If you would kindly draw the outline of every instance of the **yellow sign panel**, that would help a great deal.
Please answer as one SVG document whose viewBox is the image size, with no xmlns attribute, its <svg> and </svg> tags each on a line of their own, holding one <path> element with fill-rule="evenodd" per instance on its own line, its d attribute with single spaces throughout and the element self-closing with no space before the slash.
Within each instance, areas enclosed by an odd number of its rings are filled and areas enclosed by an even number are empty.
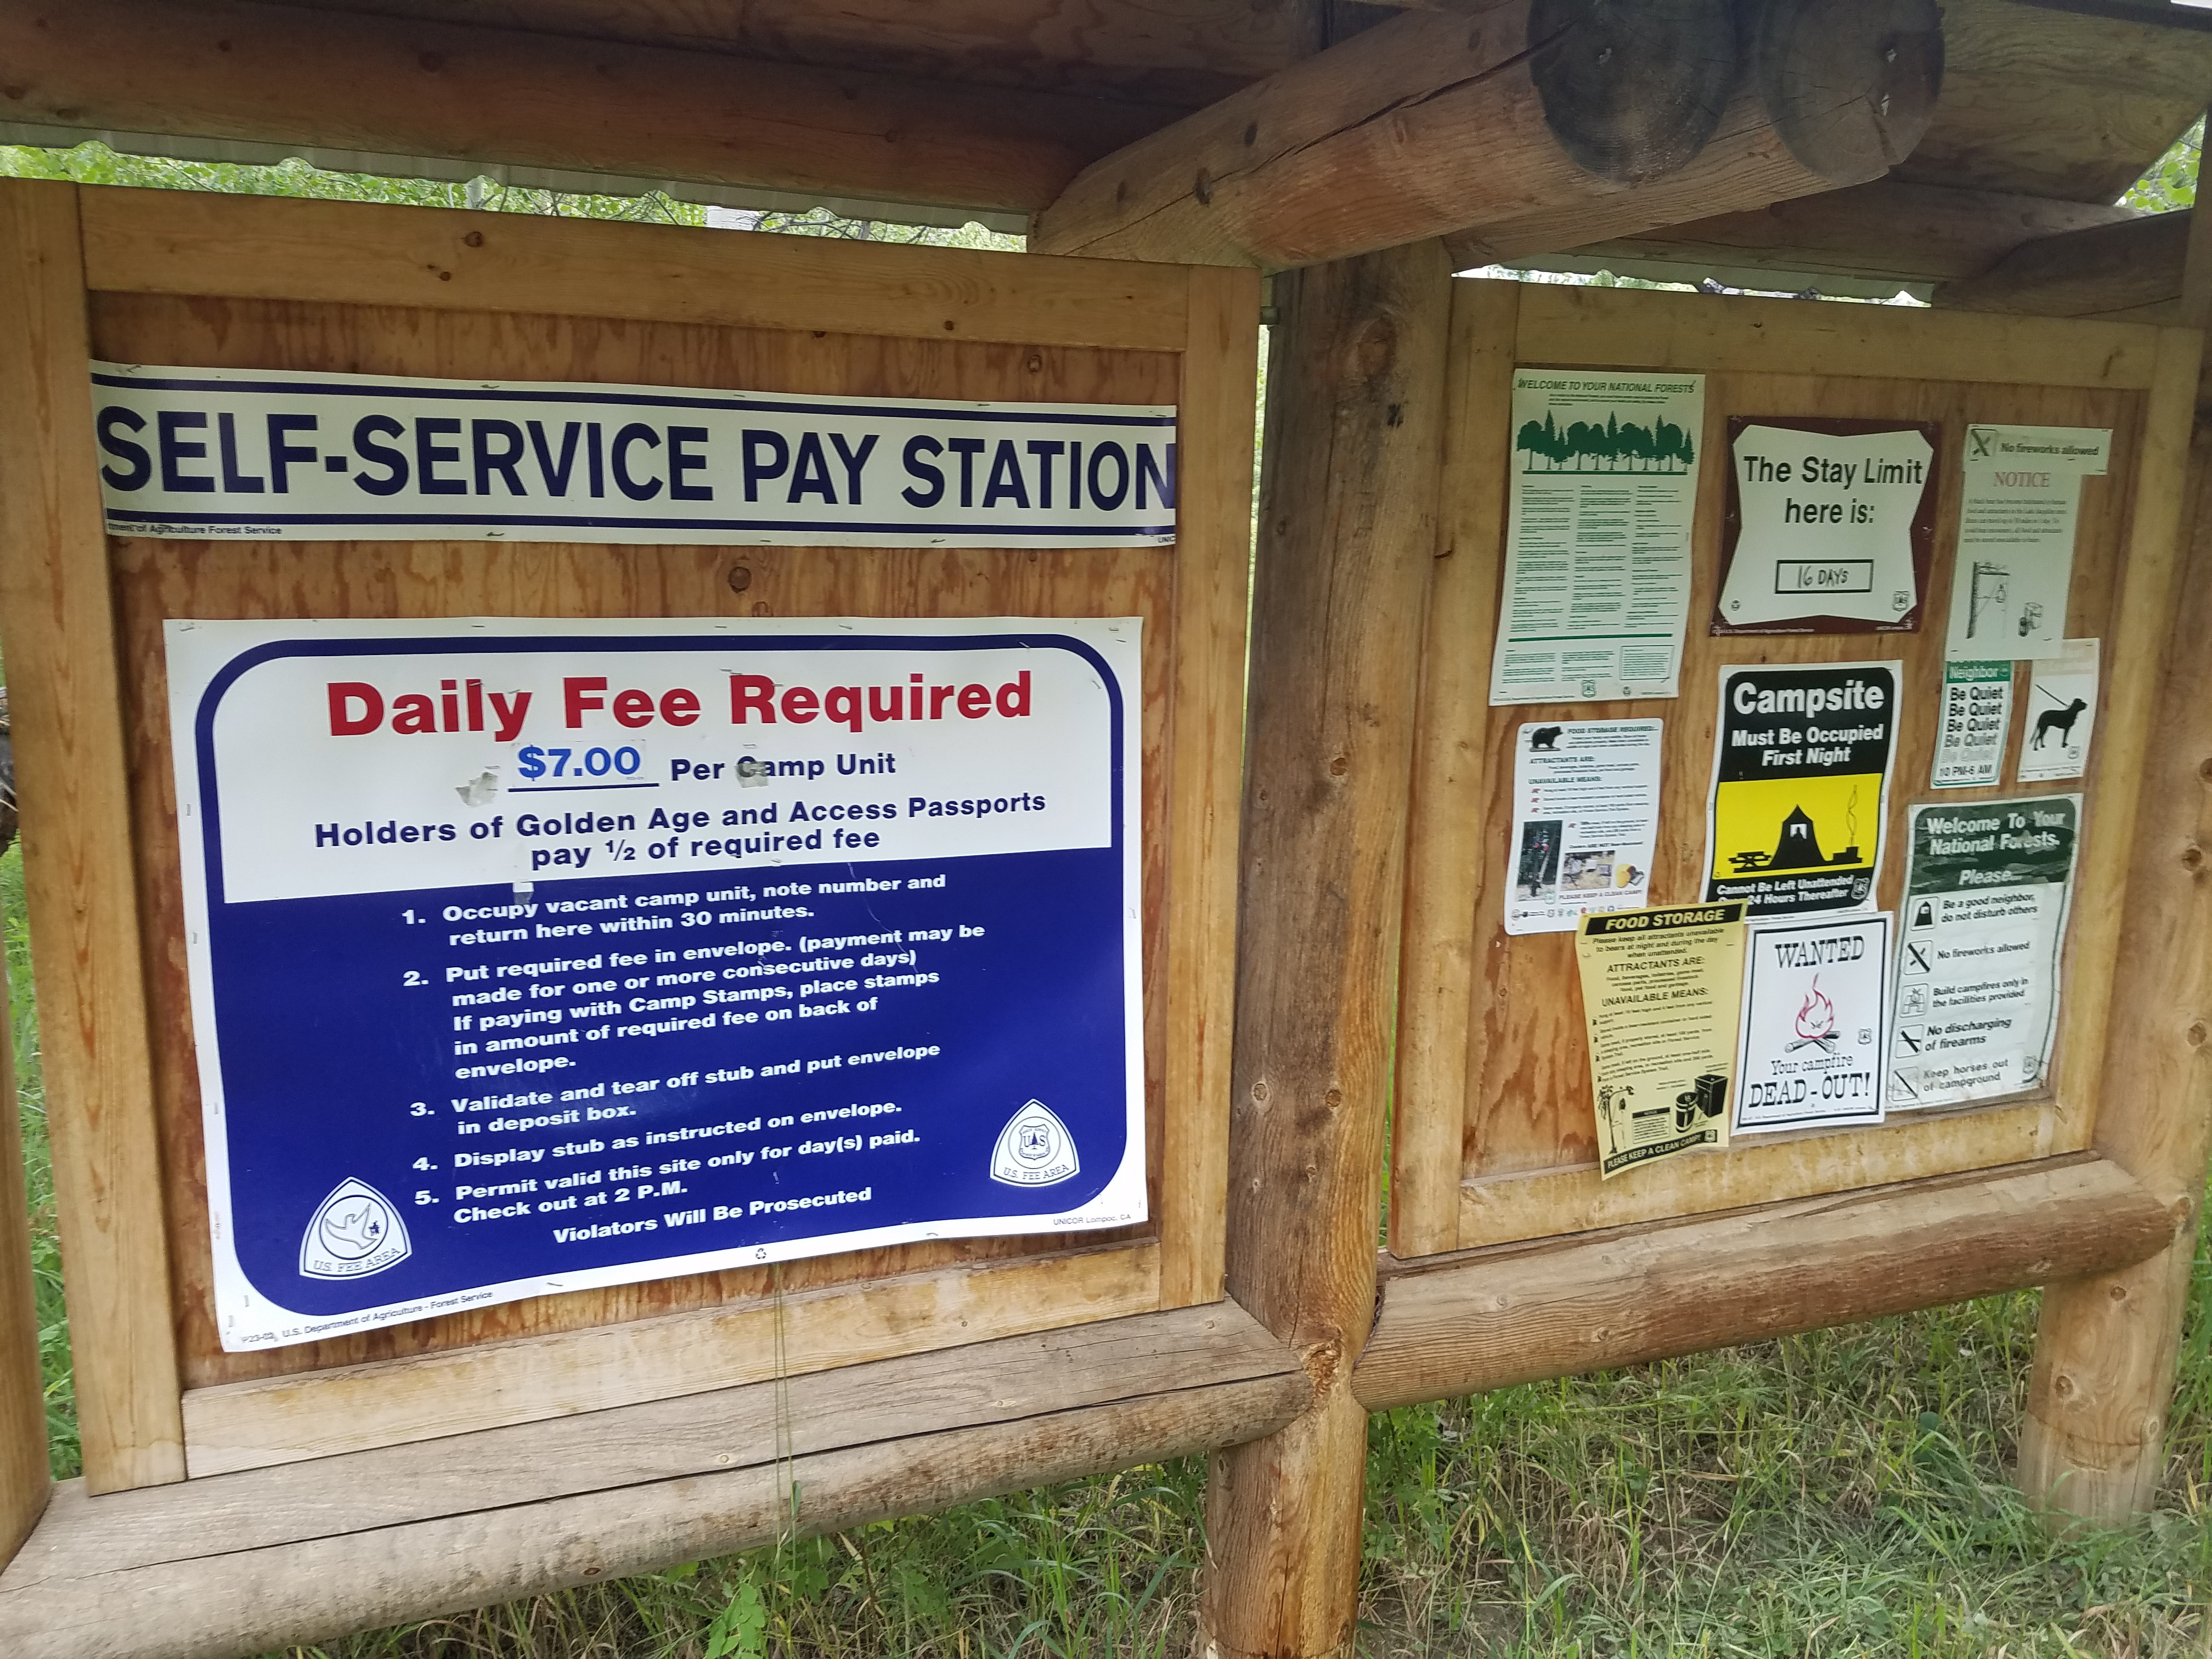
<svg viewBox="0 0 2212 1659">
<path fill-rule="evenodd" d="M 1859 775 L 1772 778 L 1719 784 L 1715 789 L 1711 876 L 1724 880 L 1764 871 L 1864 870 L 1872 868 L 1878 836 L 1883 778 L 1880 773 Z"/>
<path fill-rule="evenodd" d="M 1744 946 L 1743 904 L 1729 902 L 1587 915 L 1577 934 L 1577 951 L 1602 1177 L 1697 1148 L 1728 1145 Z"/>
<path fill-rule="evenodd" d="M 1903 664 L 1895 662 L 1723 665 L 1709 817 L 1704 899 L 1709 902 L 1741 901 L 1753 919 L 1863 908 L 1871 903 L 1881 860 L 1887 784 L 1893 772 Z"/>
</svg>

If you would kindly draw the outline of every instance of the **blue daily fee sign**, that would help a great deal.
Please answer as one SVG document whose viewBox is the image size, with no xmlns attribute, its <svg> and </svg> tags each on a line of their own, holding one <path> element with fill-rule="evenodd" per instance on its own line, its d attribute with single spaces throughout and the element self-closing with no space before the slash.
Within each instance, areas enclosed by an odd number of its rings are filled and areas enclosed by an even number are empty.
<svg viewBox="0 0 2212 1659">
<path fill-rule="evenodd" d="M 927 1238 L 1125 1226 L 1146 1216 L 1139 955 L 1139 621 L 711 619 L 169 622 L 167 645 L 221 1340 L 233 1352 L 294 1343 L 531 1296 Z"/>
</svg>

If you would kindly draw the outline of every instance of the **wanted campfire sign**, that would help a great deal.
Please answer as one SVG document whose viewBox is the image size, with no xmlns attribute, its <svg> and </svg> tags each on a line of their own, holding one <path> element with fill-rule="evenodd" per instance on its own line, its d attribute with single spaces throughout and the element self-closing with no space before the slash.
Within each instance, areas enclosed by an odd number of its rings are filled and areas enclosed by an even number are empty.
<svg viewBox="0 0 2212 1659">
<path fill-rule="evenodd" d="M 1873 913 L 1838 920 L 1770 921 L 1753 924 L 1747 933 L 1734 1130 L 1741 1133 L 1877 1123 L 1882 1121 L 1881 1045 L 1887 1032 L 1892 916 Z"/>
</svg>

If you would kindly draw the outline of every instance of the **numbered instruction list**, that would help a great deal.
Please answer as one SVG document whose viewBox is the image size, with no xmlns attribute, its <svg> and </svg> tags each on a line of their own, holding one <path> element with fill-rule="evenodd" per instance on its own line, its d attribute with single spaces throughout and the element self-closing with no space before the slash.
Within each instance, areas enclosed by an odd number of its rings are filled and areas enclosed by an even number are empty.
<svg viewBox="0 0 2212 1659">
<path fill-rule="evenodd" d="M 530 1296 L 921 1238 L 1126 1225 L 1146 1214 L 1136 886 L 1135 621 L 939 623 L 810 620 L 546 623 L 482 620 L 426 623 L 171 623 L 168 646 L 221 1338 L 232 1351 L 295 1342 Z"/>
</svg>

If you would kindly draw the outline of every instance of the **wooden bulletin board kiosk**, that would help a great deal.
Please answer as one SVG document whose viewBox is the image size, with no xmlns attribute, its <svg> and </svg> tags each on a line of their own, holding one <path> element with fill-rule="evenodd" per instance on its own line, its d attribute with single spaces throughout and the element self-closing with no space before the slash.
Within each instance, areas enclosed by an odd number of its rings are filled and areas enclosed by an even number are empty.
<svg viewBox="0 0 2212 1659">
<path fill-rule="evenodd" d="M 2147 1255 L 2169 1236 L 2172 1218 L 2128 1172 L 2095 1155 L 2100 1118 L 2129 1111 L 2125 1057 L 2107 1045 L 2144 760 L 2153 738 L 2176 587 L 2176 524 L 2197 374 L 2198 337 L 2184 330 L 1599 289 L 1456 283 L 1443 538 L 1425 663 L 1408 853 L 1390 1235 L 1383 1311 L 1358 1378 L 1370 1406 L 1689 1349 L 1955 1297 L 1994 1284 L 2064 1278 Z M 1697 904 L 1715 894 L 1707 823 L 1724 669 L 1869 661 L 1901 664 L 1883 856 L 1863 907 L 1906 915 L 1910 811 L 2079 794 L 2084 801 L 2050 1060 L 2040 1078 L 1961 1103 L 1917 1109 L 1905 1050 L 1884 1056 L 1882 1121 L 1755 1134 L 1602 1178 L 1574 932 L 1508 932 L 1504 914 L 1516 881 L 1516 744 L 1572 721 L 1653 717 L 1664 721 L 1650 904 Z M 1492 706 L 1492 678 L 1507 558 L 1509 469 L 1534 465 L 1509 420 L 1518 368 L 1702 376 L 1687 613 L 1676 698 Z M 2070 708 L 2033 690 L 2047 661 L 2005 664 L 1995 678 L 2017 686 L 1989 782 L 1938 789 L 1934 781 L 1957 558 L 1999 562 L 1960 541 L 1970 434 L 1996 427 L 2108 431 L 2109 466 L 2081 482 L 2063 635 L 2101 642 L 2102 678 L 2086 776 L 2028 780 Z M 1912 631 L 1719 633 L 1724 539 L 1733 544 L 1732 440 L 1754 420 L 1810 434 L 1912 428 L 1928 436 L 1934 463 L 1932 558 Z M 1853 852 L 1873 827 L 1854 817 Z"/>
<path fill-rule="evenodd" d="M 836 1510 L 838 1477 L 796 1474 L 793 1449 L 847 1456 L 854 1515 L 1267 1431 L 1304 1396 L 1291 1360 L 1222 1294 L 1227 1024 L 1257 289 L 1250 274 L 356 206 L 14 184 L 0 198 L 11 312 L 0 339 L 5 519 L 0 574 L 87 1479 L 15 1568 L 21 1628 L 126 1627 L 172 1585 L 253 1568 L 301 1587 L 262 1624 L 271 1638 L 516 1591 L 471 1516 L 493 1507 L 538 1577 L 547 1502 L 643 1502 L 623 1558 L 594 1527 L 551 1577 L 580 1578 L 774 1535 L 795 1480 L 810 1510 Z M 1091 1044 L 1128 1138 L 1092 1140 L 1069 1098 L 990 1101 L 969 1170 L 927 1162 L 887 1181 L 892 1090 L 856 1081 L 811 1131 L 774 1091 L 868 1054 L 920 1064 L 940 1042 L 886 1018 L 960 949 L 1049 919 L 1052 937 L 968 980 L 1055 1044 Z M 348 1288 L 348 1279 L 507 1227 L 724 1231 L 763 1208 L 870 1203 L 910 1179 L 919 1224 L 837 1250 L 670 1245 L 564 1291 L 530 1265 L 440 1310 Z M 903 915 L 932 872 L 881 862 L 899 834 L 1016 835 L 1072 791 L 1094 811 L 1092 844 L 1128 875 L 1085 921 L 998 866 L 974 916 Z M 263 878 L 296 862 L 505 856 L 404 902 L 356 933 L 333 900 L 258 958 L 252 1007 L 288 1010 L 281 1033 L 223 983 L 226 918 Z M 307 1234 L 254 1266 L 255 1204 L 383 1112 L 421 1159 L 287 1200 Z M 789 659 L 700 660 L 626 687 L 647 651 L 871 647 L 996 653 L 988 672 L 831 672 L 810 690 Z M 935 1194 L 985 1176 L 1012 1215 L 1071 1176 L 1118 1195 L 1066 1224 L 933 1224 Z M 394 759 L 405 742 L 508 747 L 391 812 L 346 794 Z M 281 1553 L 331 1547 L 330 1492 L 415 1565 L 329 1575 Z M 1012 1463 L 972 1445 L 909 1456 L 881 1442 L 1093 1405 L 1109 1415 L 1006 1432 Z M 1014 760 L 959 778 L 921 759 L 937 721 L 997 726 Z M 251 1070 L 283 1047 L 295 1139 L 246 1148 Z M 359 1091 L 412 1043 L 428 1002 L 449 1087 Z M 239 854 L 318 766 L 313 843 Z M 273 1276 L 372 1316 L 254 1324 Z M 1093 709 L 1024 757 L 1018 721 L 1054 702 Z M 204 1078 L 227 1091 L 226 1182 L 203 1131 Z M 447 654 L 473 639 L 561 669 L 482 668 Z M 244 713 L 210 712 L 272 670 L 299 680 Z M 751 1474 L 745 1503 L 669 1477 Z M 1074 410 L 1096 430 L 1020 428 L 1037 410 Z M 650 1048 L 709 1040 L 714 1054 L 660 1066 Z M 247 752 L 268 720 L 307 734 Z M 871 445 L 845 416 L 906 424 Z M 1065 534 L 999 520 L 1058 511 Z M 1075 973 L 1075 1019 L 1045 988 Z"/>
</svg>

